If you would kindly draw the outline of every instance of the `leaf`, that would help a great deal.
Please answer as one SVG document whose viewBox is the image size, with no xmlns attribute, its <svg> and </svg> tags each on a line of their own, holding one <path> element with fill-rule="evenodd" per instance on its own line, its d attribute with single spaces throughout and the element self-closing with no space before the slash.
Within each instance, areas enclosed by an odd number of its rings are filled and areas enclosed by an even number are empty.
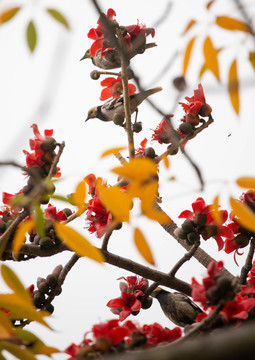
<svg viewBox="0 0 255 360">
<path fill-rule="evenodd" d="M 41 238 L 45 237 L 46 232 L 45 229 L 45 221 L 43 212 L 39 205 L 35 206 L 35 220 L 37 232 L 38 232 Z"/>
<path fill-rule="evenodd" d="M 144 215 L 150 219 L 154 220 L 160 223 L 161 224 L 168 224 L 173 222 L 169 216 L 165 213 L 162 211 L 158 211 L 152 208 L 147 210 L 144 213 Z"/>
<path fill-rule="evenodd" d="M 187 33 L 197 22 L 196 20 L 192 19 L 191 19 L 187 25 L 183 32 L 183 34 Z"/>
<path fill-rule="evenodd" d="M 158 183 L 157 181 L 153 181 L 148 184 L 141 189 L 140 192 L 139 196 L 141 200 L 141 209 L 144 214 L 147 210 L 152 208 L 156 200 L 156 199 L 158 192 Z"/>
<path fill-rule="evenodd" d="M 69 204 L 73 205 L 73 201 L 69 198 L 65 196 L 54 194 L 56 195 L 51 195 L 51 198 L 65 202 L 69 203 Z"/>
<path fill-rule="evenodd" d="M 60 352 L 59 351 L 59 350 L 53 347 L 49 347 L 44 344 L 36 335 L 31 332 L 20 328 L 16 328 L 16 332 L 19 337 L 24 341 L 22 342 L 30 343 L 29 346 L 29 347 L 34 354 L 43 354 L 48 356 L 54 353 Z"/>
<path fill-rule="evenodd" d="M 114 217 L 117 221 L 121 222 L 124 221 L 129 222 L 129 214 L 130 210 L 132 207 L 132 202 L 130 197 L 128 193 L 124 192 L 117 186 L 108 187 L 104 185 L 98 185 L 99 195 L 100 199 L 104 205 Z"/>
<path fill-rule="evenodd" d="M 52 8 L 47 8 L 46 10 L 50 16 L 54 18 L 54 19 L 60 23 L 69 30 L 70 28 L 69 22 L 68 21 L 64 15 L 57 10 Z"/>
<path fill-rule="evenodd" d="M 26 239 L 25 235 L 27 234 L 25 233 L 30 233 L 35 226 L 35 221 L 31 219 L 29 219 L 24 222 L 20 223 L 15 233 L 13 241 L 13 252 L 17 254 L 22 246 Z"/>
<path fill-rule="evenodd" d="M 9 318 L 13 320 L 16 319 L 28 319 L 30 320 L 39 322 L 39 323 L 44 325 L 49 328 L 51 327 L 44 321 L 43 317 L 48 316 L 49 316 L 49 312 L 39 311 L 35 308 L 31 297 L 30 301 L 25 301 L 27 300 L 22 298 L 18 295 L 14 293 L 15 294 L 0 294 L 0 307 L 1 307 L 10 311 Z"/>
<path fill-rule="evenodd" d="M 249 60 L 254 70 L 255 70 L 255 52 L 249 52 Z"/>
<path fill-rule="evenodd" d="M 184 53 L 183 68 L 183 75 L 185 75 L 187 70 L 191 54 L 194 44 L 194 43 L 196 39 L 196 37 L 193 37 L 188 43 L 186 47 L 185 54 Z"/>
<path fill-rule="evenodd" d="M 35 26 L 33 21 L 30 21 L 27 27 L 27 33 L 26 31 L 27 38 L 27 42 L 30 50 L 32 53 L 35 49 L 37 42 L 37 34 Z"/>
<path fill-rule="evenodd" d="M 85 256 L 90 258 L 100 263 L 104 262 L 105 261 L 104 257 L 101 252 L 88 241 L 88 240 L 75 230 L 61 223 L 57 222 L 55 222 L 54 226 L 58 236 L 63 241 L 73 250 L 80 256 Z"/>
<path fill-rule="evenodd" d="M 238 113 L 239 115 L 239 84 L 237 72 L 237 64 L 235 59 L 229 69 L 228 90 L 229 94 L 232 105 L 237 115 Z"/>
<path fill-rule="evenodd" d="M 210 209 L 212 210 L 211 214 L 213 218 L 217 225 L 221 225 L 222 223 L 222 214 L 223 213 L 219 212 L 219 196 L 216 196 L 213 201 L 213 203 L 214 204 L 210 205 Z"/>
<path fill-rule="evenodd" d="M 137 228 L 135 228 L 134 233 L 134 241 L 137 248 L 140 253 L 145 260 L 149 263 L 153 265 L 155 265 L 153 255 L 147 242 L 144 236 L 141 231 Z"/>
<path fill-rule="evenodd" d="M 78 215 L 80 215 L 84 212 L 86 208 L 85 204 L 86 194 L 86 185 L 84 180 L 82 180 L 77 186 L 75 191 L 72 195 L 72 200 L 74 204 L 78 207 Z"/>
<path fill-rule="evenodd" d="M 103 152 L 101 156 L 101 158 L 104 158 L 105 157 L 113 154 L 114 155 L 121 151 L 126 149 L 126 147 L 118 147 L 116 148 L 112 148 Z"/>
<path fill-rule="evenodd" d="M 162 159 L 166 168 L 168 169 L 170 165 L 169 158 L 168 160 L 168 155 L 166 155 L 168 154 L 164 155 Z"/>
<path fill-rule="evenodd" d="M 250 231 L 255 232 L 255 215 L 253 211 L 247 206 L 240 201 L 235 199 L 231 197 L 230 199 L 230 203 L 234 214 L 238 219 L 238 223 L 245 228 Z"/>
<path fill-rule="evenodd" d="M 153 160 L 146 158 L 133 158 L 128 162 L 123 165 L 123 166 L 112 169 L 113 172 L 132 180 L 138 182 L 142 182 L 149 179 L 152 175 L 157 175 L 157 166 Z"/>
<path fill-rule="evenodd" d="M 1 348 L 7 351 L 13 355 L 17 358 L 21 360 L 36 360 L 35 356 L 27 349 L 24 348 L 18 345 L 5 341 L 6 342 L 1 342 Z"/>
<path fill-rule="evenodd" d="M 9 9 L 4 11 L 0 13 L 0 25 L 7 22 L 13 18 L 18 12 L 21 8 L 19 7 L 12 7 L 14 8 L 9 8 Z"/>
<path fill-rule="evenodd" d="M 6 265 L 3 264 L 1 267 L 1 274 L 5 282 L 8 286 L 11 289 L 19 296 L 25 301 L 31 302 L 31 297 L 28 290 L 25 288 L 17 276 L 13 271 L 13 270 Z"/>
<path fill-rule="evenodd" d="M 207 70 L 206 65 L 204 62 L 200 69 L 199 76 L 199 81 L 201 79 L 206 70 Z"/>
<path fill-rule="evenodd" d="M 203 50 L 204 52 L 205 64 L 206 68 L 212 72 L 218 80 L 220 80 L 219 75 L 219 69 L 217 57 L 218 51 L 214 47 L 210 37 L 209 36 L 205 38 Z"/>
<path fill-rule="evenodd" d="M 255 178 L 253 177 L 241 177 L 236 180 L 237 185 L 239 185 L 239 186 L 244 188 L 253 189 L 255 190 Z"/>
<path fill-rule="evenodd" d="M 15 333 L 12 322 L 10 320 L 2 310 L 0 310 L 0 342 L 2 339 L 6 339 L 12 337 Z"/>
<path fill-rule="evenodd" d="M 211 6 L 212 6 L 215 1 L 216 0 L 211 0 L 207 3 L 206 8 L 208 10 L 209 10 Z"/>
<path fill-rule="evenodd" d="M 249 33 L 253 33 L 252 32 L 249 26 L 244 22 L 240 20 L 236 19 L 226 16 L 218 16 L 216 20 L 216 23 L 218 26 L 227 30 L 234 31 L 236 30 L 245 32 Z"/>
</svg>

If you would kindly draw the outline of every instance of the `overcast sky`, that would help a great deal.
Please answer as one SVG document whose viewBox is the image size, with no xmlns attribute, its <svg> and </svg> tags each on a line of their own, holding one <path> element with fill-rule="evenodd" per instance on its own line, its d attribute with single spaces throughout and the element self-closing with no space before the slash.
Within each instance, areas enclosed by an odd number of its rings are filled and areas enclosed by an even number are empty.
<svg viewBox="0 0 255 360">
<path fill-rule="evenodd" d="M 57 194 L 67 194 L 73 192 L 76 185 L 85 175 L 92 172 L 107 179 L 112 185 L 116 180 L 108 169 L 119 165 L 114 157 L 100 160 L 101 153 L 106 149 L 127 144 L 126 134 L 122 129 L 110 123 L 103 123 L 95 119 L 84 124 L 88 109 L 101 103 L 99 99 L 101 88 L 99 81 L 92 81 L 89 74 L 94 68 L 89 60 L 78 62 L 92 42 L 86 35 L 90 28 L 96 26 L 98 15 L 90 0 L 63 1 L 27 0 L 21 1 L 1 0 L 0 11 L 8 7 L 23 4 L 23 8 L 12 21 L 0 27 L 0 97 L 1 101 L 0 112 L 1 135 L 0 148 L 0 160 L 15 160 L 24 164 L 23 148 L 28 150 L 29 138 L 33 137 L 31 125 L 37 123 L 41 131 L 54 128 L 54 137 L 60 142 L 64 140 L 67 144 L 60 162 L 62 179 L 57 186 Z M 155 26 L 156 31 L 155 40 L 158 46 L 133 59 L 132 64 L 140 78 L 144 87 L 163 86 L 163 91 L 152 98 L 167 114 L 175 108 L 177 92 L 172 85 L 173 78 L 182 74 L 183 49 L 192 35 L 199 34 L 187 77 L 188 87 L 181 99 L 192 95 L 198 84 L 198 73 L 203 62 L 202 53 L 203 40 L 209 34 L 215 42 L 216 48 L 225 47 L 219 55 L 221 79 L 221 84 L 208 72 L 202 79 L 206 100 L 212 106 L 215 122 L 187 145 L 187 150 L 195 162 L 199 165 L 206 183 L 204 193 L 199 192 L 199 181 L 190 164 L 179 154 L 170 159 L 171 167 L 167 170 L 160 164 L 160 193 L 163 198 L 162 207 L 175 221 L 183 209 L 190 209 L 191 203 L 200 195 L 210 204 L 218 193 L 224 206 L 228 208 L 228 198 L 230 194 L 238 196 L 242 192 L 233 183 L 238 176 L 254 176 L 253 158 L 254 146 L 254 72 L 247 60 L 247 48 L 251 50 L 253 45 L 244 34 L 220 32 L 213 24 L 216 14 L 238 16 L 233 0 L 218 1 L 210 13 L 204 9 L 207 1 L 193 0 L 172 1 L 171 11 L 167 12 L 169 0 L 131 0 L 127 1 L 105 0 L 100 3 L 104 12 L 110 7 L 116 10 L 118 23 L 125 25 L 135 24 L 138 20 L 149 27 Z M 55 332 L 51 332 L 33 324 L 26 329 L 36 331 L 48 344 L 64 348 L 73 342 L 79 343 L 87 330 L 94 324 L 114 317 L 105 304 L 111 299 L 120 296 L 117 278 L 131 274 L 107 265 L 100 266 L 84 258 L 79 260 L 66 279 L 61 296 L 54 300 L 55 312 L 50 322 Z M 157 269 L 167 272 L 185 251 L 158 225 L 139 217 L 133 217 L 132 224 L 113 234 L 110 244 L 110 251 L 146 264 L 133 245 L 132 228 L 137 225 L 144 233 L 155 255 Z M 32 260 L 25 263 L 11 264 L 26 285 L 36 282 L 37 276 L 46 277 L 58 263 L 65 264 L 72 254 L 66 252 L 53 257 Z M 241 83 L 241 112 L 238 118 L 231 107 L 227 92 L 227 70 L 234 57 L 238 57 L 238 66 Z M 142 103 L 139 112 L 139 121 L 143 121 L 143 131 L 135 136 L 136 148 L 145 137 L 150 138 L 161 117 L 148 103 Z M 18 170 L 0 168 L 0 190 L 15 193 L 24 186 L 25 180 Z M 173 327 L 155 303 L 151 309 L 141 312 L 136 319 L 142 324 L 156 321 L 165 326 Z M 189 282 L 194 274 L 199 281 L 206 271 L 193 259 L 178 272 L 177 276 Z M 238 271 L 231 255 L 226 256 L 223 252 L 218 253 L 215 241 L 210 239 L 202 248 L 218 259 L 223 259 L 227 267 L 237 275 Z M 33 55 L 29 52 L 25 39 L 26 25 L 32 18 L 38 31 L 38 43 Z M 64 14 L 70 23 L 71 31 L 67 30 L 49 17 L 45 11 L 46 7 L 56 8 Z M 81 231 L 96 245 L 100 246 L 101 242 L 85 230 L 84 216 L 74 221 L 73 226 Z M 180 37 L 190 18 L 199 20 L 199 25 L 186 36 Z M 179 105 L 174 113 L 174 122 L 177 128 L 184 111 Z M 166 147 L 155 144 L 156 151 L 160 154 Z M 174 59 L 162 75 L 162 70 L 174 55 Z M 173 176 L 177 179 L 174 183 L 167 180 Z M 65 207 L 62 203 L 55 203 L 58 208 Z M 240 267 L 244 260 L 244 256 L 239 258 Z M 56 355 L 56 359 L 67 358 Z"/>
</svg>

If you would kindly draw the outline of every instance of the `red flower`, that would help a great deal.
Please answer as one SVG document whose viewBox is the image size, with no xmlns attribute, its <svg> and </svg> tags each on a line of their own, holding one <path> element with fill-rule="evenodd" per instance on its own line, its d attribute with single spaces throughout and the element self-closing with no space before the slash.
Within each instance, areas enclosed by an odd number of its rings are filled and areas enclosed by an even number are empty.
<svg viewBox="0 0 255 360">
<path fill-rule="evenodd" d="M 112 216 L 105 208 L 96 194 L 95 197 L 90 200 L 89 199 L 89 204 L 87 208 L 86 215 L 86 220 L 87 220 L 89 224 L 88 228 L 89 232 L 93 233 L 96 232 L 96 237 L 100 238 L 104 235 L 107 229 L 107 227 L 112 220 Z"/>
<path fill-rule="evenodd" d="M 142 329 L 142 333 L 146 335 L 147 341 L 147 345 L 149 346 L 153 346 L 162 343 L 164 344 L 169 343 L 181 337 L 182 335 L 182 331 L 180 327 L 175 327 L 175 328 L 171 330 L 166 328 L 163 328 L 160 324 L 156 323 L 155 323 L 151 325 L 144 325 Z"/>
<path fill-rule="evenodd" d="M 96 176 L 94 174 L 91 174 L 87 175 L 84 179 L 84 180 L 89 186 L 89 191 L 87 192 L 93 196 L 95 195 L 96 189 Z"/>
<path fill-rule="evenodd" d="M 118 76 L 116 80 L 114 77 L 109 77 L 101 81 L 101 85 L 106 87 L 101 92 L 100 100 L 103 101 L 108 99 L 112 97 L 114 98 L 118 98 L 122 93 L 123 91 L 123 87 L 121 78 L 119 77 Z M 129 95 L 132 95 L 134 92 L 135 94 L 136 89 L 135 85 L 131 84 L 128 85 L 129 89 Z"/>
<path fill-rule="evenodd" d="M 143 24 L 139 24 L 139 22 L 138 21 L 136 25 L 125 26 L 126 29 L 128 33 L 126 37 L 125 37 L 128 41 L 130 37 L 131 45 L 131 50 L 129 51 L 141 52 L 141 53 L 145 50 L 146 38 L 150 34 L 153 38 L 155 35 L 155 29 L 153 28 L 148 28 Z"/>
<path fill-rule="evenodd" d="M 136 148 L 135 155 L 136 156 L 140 155 L 145 156 L 146 146 L 148 141 L 146 137 L 140 144 L 140 146 L 137 150 Z"/>
<path fill-rule="evenodd" d="M 66 360 L 74 360 L 76 359 L 76 355 L 78 355 L 79 354 L 80 346 L 77 345 L 73 343 L 63 351 L 67 354 L 72 356 Z"/>
<path fill-rule="evenodd" d="M 255 298 L 250 298 L 241 296 L 241 294 L 236 294 L 236 295 L 233 301 L 229 301 L 224 308 L 220 313 L 220 315 L 222 315 L 225 320 L 230 321 L 228 320 L 235 319 L 244 320 L 248 318 L 248 312 L 255 304 Z"/>
<path fill-rule="evenodd" d="M 119 326 L 119 320 L 109 320 L 109 321 L 92 326 L 92 330 L 94 341 L 101 338 L 106 339 L 110 346 L 114 346 L 115 345 L 121 341 L 128 335 L 129 331 L 126 327 L 123 327 Z"/>
<path fill-rule="evenodd" d="M 63 221 L 67 220 L 67 217 L 65 213 L 61 210 L 62 211 L 57 211 L 56 207 L 55 207 L 50 204 L 48 204 L 48 206 L 44 211 L 45 217 L 54 221 Z"/>
<path fill-rule="evenodd" d="M 172 130 L 168 120 L 165 118 L 163 118 L 154 131 L 154 133 L 152 136 L 152 141 L 158 141 L 160 144 L 165 143 L 169 143 L 170 141 L 170 135 L 169 137 L 171 130 Z M 172 114 L 171 117 L 173 116 Z"/>
<path fill-rule="evenodd" d="M 98 50 L 102 49 L 102 53 L 101 54 L 102 56 L 106 49 L 112 49 L 104 47 L 105 35 L 106 31 L 102 23 L 102 16 L 106 16 L 108 20 L 113 21 L 113 17 L 117 15 L 113 9 L 108 9 L 107 14 L 108 15 L 102 14 L 99 18 L 97 24 L 98 24 L 97 28 L 94 28 L 90 29 L 88 34 L 87 35 L 89 39 L 95 40 L 92 45 L 90 49 L 91 55 L 94 58 Z"/>
<path fill-rule="evenodd" d="M 251 269 L 248 275 L 247 285 L 241 286 L 242 292 L 241 290 L 241 294 L 246 295 L 247 295 L 251 296 L 255 298 L 255 261 L 254 261 Z"/>
<path fill-rule="evenodd" d="M 12 201 L 16 198 L 15 197 L 22 194 L 22 190 L 21 189 L 18 193 L 14 194 L 12 194 L 5 192 L 2 193 L 2 200 L 5 205 L 11 206 L 12 205 Z"/>
<path fill-rule="evenodd" d="M 200 83 L 197 90 L 194 90 L 194 96 L 190 97 L 185 97 L 185 98 L 188 102 L 188 104 L 180 102 L 179 104 L 181 104 L 187 116 L 189 114 L 193 116 L 194 117 L 198 115 L 199 113 L 203 116 L 207 116 L 210 114 L 206 115 L 204 115 L 200 113 L 201 108 L 203 105 L 208 107 L 209 108 L 210 108 L 209 114 L 211 111 L 211 109 L 210 107 L 206 102 L 202 85 Z"/>
<path fill-rule="evenodd" d="M 119 315 L 119 319 L 120 321 L 124 321 L 132 312 L 133 311 L 139 311 L 141 308 L 141 302 L 136 297 L 144 294 L 140 291 L 136 292 L 136 294 L 133 294 L 122 291 L 121 296 L 123 297 L 110 300 L 106 305 L 112 309 L 120 309 Z"/>
<path fill-rule="evenodd" d="M 221 225 L 226 222 L 229 213 L 225 210 L 219 210 L 221 220 L 221 224 L 216 223 L 214 219 L 212 209 L 211 211 L 210 205 L 206 205 L 203 198 L 199 197 L 192 205 L 193 213 L 189 210 L 184 210 L 179 216 L 179 218 L 184 218 L 189 219 L 193 221 L 195 227 L 197 227 L 197 231 L 201 234 L 204 240 L 206 240 L 212 237 L 216 240 L 218 247 L 218 251 L 222 250 L 224 246 L 224 242 L 222 238 L 233 239 L 234 235 L 233 231 L 229 227 Z M 201 222 L 201 214 L 207 217 L 205 222 L 204 220 L 204 225 L 201 225 L 200 220 Z"/>
<path fill-rule="evenodd" d="M 121 291 L 123 291 L 135 293 L 136 291 L 140 291 L 144 293 L 144 292 L 148 287 L 149 284 L 147 279 L 143 278 L 140 279 L 137 275 L 135 276 L 121 277 L 116 280 L 119 280 L 124 279 L 127 283 L 127 284 L 122 282 L 120 283 L 120 287 Z"/>
</svg>

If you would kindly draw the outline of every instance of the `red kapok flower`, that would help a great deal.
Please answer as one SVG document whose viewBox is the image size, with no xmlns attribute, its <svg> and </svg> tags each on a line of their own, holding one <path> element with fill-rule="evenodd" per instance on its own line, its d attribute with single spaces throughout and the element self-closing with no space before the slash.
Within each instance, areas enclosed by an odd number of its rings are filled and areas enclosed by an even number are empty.
<svg viewBox="0 0 255 360">
<path fill-rule="evenodd" d="M 168 120 L 165 118 L 163 118 L 154 131 L 153 129 L 154 133 L 152 135 L 152 141 L 158 141 L 160 144 L 165 143 L 169 143 L 170 141 L 170 134 L 171 130 L 172 130 Z M 170 116 L 173 117 L 173 115 Z"/>
<path fill-rule="evenodd" d="M 116 14 L 114 10 L 110 8 L 107 12 L 107 15 L 103 14 L 99 17 L 97 24 L 98 24 L 97 28 L 91 28 L 88 33 L 87 35 L 90 39 L 94 40 L 93 45 L 92 43 L 90 50 L 92 58 L 93 56 L 94 58 L 98 50 L 102 49 L 102 55 L 105 50 L 111 48 L 108 48 L 104 47 L 105 35 L 106 31 L 103 25 L 102 20 L 102 16 L 107 17 L 108 20 L 113 21 L 113 17 L 117 15 Z"/>
<path fill-rule="evenodd" d="M 142 329 L 142 333 L 146 335 L 147 341 L 147 345 L 150 346 L 154 346 L 161 343 L 165 344 L 174 341 L 182 336 L 182 331 L 180 327 L 175 327 L 175 328 L 171 330 L 166 328 L 163 328 L 160 324 L 156 323 L 155 323 L 151 325 L 144 325 Z"/>
<path fill-rule="evenodd" d="M 135 293 L 137 290 L 140 291 L 144 292 L 148 287 L 149 284 L 147 279 L 143 278 L 139 278 L 136 274 L 136 276 L 133 276 L 121 277 L 116 280 L 120 280 L 124 279 L 127 283 L 128 284 L 121 282 L 120 285 L 121 291 L 125 290 L 127 292 L 131 292 Z"/>
<path fill-rule="evenodd" d="M 146 146 L 148 141 L 146 137 L 140 144 L 140 146 L 137 150 L 136 148 L 135 155 L 136 156 L 140 155 L 145 156 Z"/>
<path fill-rule="evenodd" d="M 120 321 L 124 321 L 132 312 L 133 311 L 139 311 L 141 308 L 141 303 L 137 298 L 137 296 L 142 295 L 144 294 L 140 291 L 136 292 L 136 294 L 128 293 L 124 291 L 122 291 L 121 296 L 123 297 L 110 300 L 106 305 L 112 309 L 120 309 L 119 318 Z"/>
<path fill-rule="evenodd" d="M 200 83 L 197 90 L 194 90 L 194 95 L 191 97 L 185 97 L 185 98 L 188 102 L 188 104 L 180 102 L 179 104 L 181 104 L 187 116 L 189 114 L 194 117 L 198 115 L 198 114 L 202 116 L 208 116 L 211 112 L 211 108 L 206 102 L 202 85 Z"/>
<path fill-rule="evenodd" d="M 121 341 L 128 335 L 129 331 L 126 327 L 123 327 L 119 326 L 119 320 L 115 319 L 114 320 L 110 320 L 106 322 L 94 325 L 92 328 L 92 330 L 94 341 L 98 339 L 106 339 L 110 346 L 114 346 L 115 345 Z"/>
<path fill-rule="evenodd" d="M 117 77 L 117 79 L 113 77 L 109 77 L 101 81 L 101 85 L 106 87 L 101 91 L 101 93 L 100 100 L 103 101 L 108 99 L 112 97 L 114 98 L 118 98 L 122 93 L 123 92 L 123 88 L 122 81 L 120 77 Z M 132 95 L 134 92 L 135 94 L 136 89 L 135 85 L 131 84 L 128 85 L 129 91 L 129 95 Z"/>
<path fill-rule="evenodd" d="M 255 304 L 255 298 L 249 298 L 246 296 L 244 297 L 237 293 L 233 301 L 229 301 L 220 313 L 227 321 L 234 319 L 244 320 L 248 318 L 248 312 Z"/>
<path fill-rule="evenodd" d="M 44 211 L 45 217 L 54 221 L 63 221 L 67 220 L 67 217 L 63 210 L 59 211 L 57 211 L 56 207 L 55 207 L 50 204 L 48 204 L 48 206 Z"/>
<path fill-rule="evenodd" d="M 89 225 L 88 228 L 89 232 L 93 233 L 96 232 L 96 237 L 100 238 L 105 234 L 107 227 L 112 220 L 112 216 L 105 208 L 96 194 L 95 197 L 90 200 L 89 199 L 89 204 L 87 208 L 86 215 L 86 221 L 87 219 Z"/>
</svg>

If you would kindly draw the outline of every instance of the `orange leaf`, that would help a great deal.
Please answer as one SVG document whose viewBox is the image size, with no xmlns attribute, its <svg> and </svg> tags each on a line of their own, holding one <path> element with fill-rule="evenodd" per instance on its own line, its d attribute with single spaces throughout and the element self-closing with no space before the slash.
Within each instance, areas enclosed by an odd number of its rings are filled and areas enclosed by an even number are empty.
<svg viewBox="0 0 255 360">
<path fill-rule="evenodd" d="M 123 166 L 112 169 L 113 172 L 132 180 L 138 182 L 142 182 L 147 180 L 152 176 L 157 174 L 157 166 L 154 161 L 148 158 L 133 158 L 128 162 L 126 162 Z"/>
<path fill-rule="evenodd" d="M 255 215 L 253 211 L 247 206 L 240 201 L 235 199 L 231 197 L 230 199 L 230 203 L 234 214 L 238 219 L 238 223 L 245 228 L 250 231 L 255 232 Z"/>
<path fill-rule="evenodd" d="M 255 70 L 255 52 L 249 52 L 249 60 L 254 70 Z"/>
<path fill-rule="evenodd" d="M 231 102 L 234 109 L 237 114 L 239 114 L 239 84 L 237 72 L 237 64 L 235 59 L 229 69 L 229 75 L 228 90 Z"/>
<path fill-rule="evenodd" d="M 207 3 L 206 8 L 208 10 L 209 10 L 211 6 L 212 6 L 215 1 L 216 0 L 211 0 Z"/>
<path fill-rule="evenodd" d="M 114 155 L 121 151 L 126 149 L 126 147 L 117 147 L 119 148 L 114 148 L 107 150 L 102 153 L 101 158 L 105 157 L 109 155 L 113 155 L 112 154 Z"/>
<path fill-rule="evenodd" d="M 15 233 L 13 241 L 13 251 L 14 253 L 18 253 L 19 251 L 26 239 L 25 235 L 27 234 L 25 233 L 30 233 L 32 230 L 36 225 L 34 220 L 30 219 L 26 221 L 19 224 Z"/>
<path fill-rule="evenodd" d="M 201 67 L 200 69 L 199 76 L 199 81 L 207 69 L 206 66 L 205 62 Z"/>
<path fill-rule="evenodd" d="M 121 222 L 124 221 L 128 222 L 129 220 L 129 213 L 132 206 L 131 198 L 130 197 L 127 193 L 123 192 L 120 188 L 116 186 L 108 187 L 104 185 L 99 185 L 98 187 L 99 191 L 99 195 L 100 199 L 105 207 L 107 208 L 117 221 Z"/>
<path fill-rule="evenodd" d="M 211 214 L 213 218 L 216 223 L 216 224 L 221 225 L 222 223 L 222 215 L 219 211 L 219 196 L 216 196 L 214 199 L 213 203 L 214 204 L 210 205 L 210 209 L 212 210 Z"/>
<path fill-rule="evenodd" d="M 227 16 L 218 16 L 216 20 L 216 24 L 222 28 L 226 29 L 227 30 L 234 31 L 236 30 L 251 33 L 251 30 L 249 26 L 244 22 L 237 19 L 232 18 Z"/>
<path fill-rule="evenodd" d="M 158 211 L 153 208 L 149 208 L 151 209 L 145 209 L 147 210 L 142 213 L 151 220 L 154 220 L 160 223 L 161 224 L 167 224 L 172 223 L 172 221 L 170 217 L 165 213 L 162 211 Z"/>
<path fill-rule="evenodd" d="M 11 8 L 2 12 L 1 14 L 0 12 L 0 24 L 2 24 L 9 21 L 10 20 L 15 16 L 20 9 L 20 7 L 13 7 L 15 8 Z"/>
<path fill-rule="evenodd" d="M 183 34 L 187 33 L 190 29 L 191 28 L 197 23 L 197 21 L 193 19 L 191 19 L 187 25 L 184 31 L 183 30 Z"/>
<path fill-rule="evenodd" d="M 163 161 L 166 168 L 168 169 L 170 165 L 169 158 L 168 160 L 168 155 L 164 155 L 163 157 Z"/>
<path fill-rule="evenodd" d="M 80 256 L 85 256 L 90 258 L 100 263 L 104 262 L 105 260 L 101 252 L 88 241 L 88 240 L 75 230 L 63 224 L 64 223 L 55 222 L 54 225 L 56 232 L 60 239 L 64 242 L 73 250 Z"/>
<path fill-rule="evenodd" d="M 186 47 L 185 54 L 184 53 L 183 68 L 183 75 L 185 75 L 187 70 L 191 54 L 196 37 L 193 37 L 188 43 Z"/>
<path fill-rule="evenodd" d="M 240 187 L 248 188 L 249 189 L 254 189 L 255 191 L 255 178 L 251 177 L 241 177 L 237 179 L 236 182 Z"/>
<path fill-rule="evenodd" d="M 137 248 L 140 253 L 147 262 L 153 265 L 155 265 L 153 255 L 147 242 L 144 236 L 141 231 L 137 228 L 135 228 L 134 233 L 134 241 Z"/>
<path fill-rule="evenodd" d="M 72 195 L 72 199 L 74 204 L 78 207 L 78 215 L 80 215 L 84 212 L 85 208 L 86 190 L 86 186 L 85 181 L 82 180 L 77 186 L 75 191 Z"/>
<path fill-rule="evenodd" d="M 205 39 L 204 44 L 203 50 L 204 52 L 205 64 L 206 68 L 212 72 L 218 80 L 220 80 L 219 75 L 219 69 L 217 57 L 218 52 L 215 48 L 212 42 L 210 37 L 209 36 Z"/>
</svg>

